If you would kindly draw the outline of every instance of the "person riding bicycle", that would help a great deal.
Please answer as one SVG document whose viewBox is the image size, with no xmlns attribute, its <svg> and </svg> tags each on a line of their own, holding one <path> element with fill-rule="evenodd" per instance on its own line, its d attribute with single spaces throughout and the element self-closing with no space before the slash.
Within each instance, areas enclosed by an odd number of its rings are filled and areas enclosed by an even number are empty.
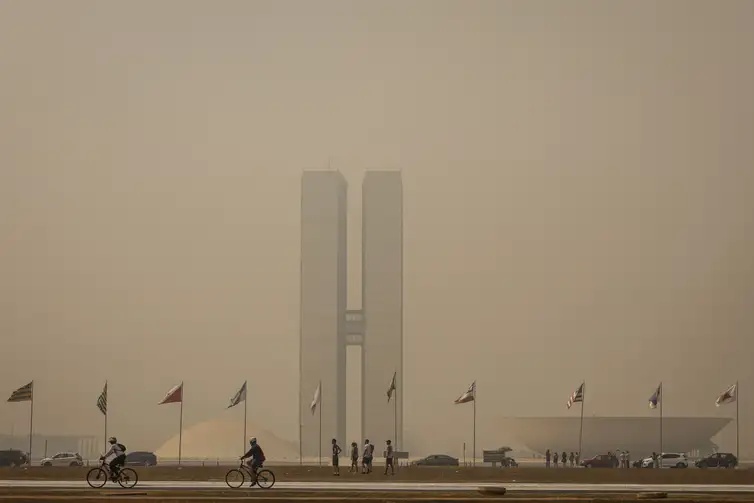
<svg viewBox="0 0 754 503">
<path fill-rule="evenodd" d="M 105 460 L 111 456 L 114 456 L 109 463 L 109 466 L 111 473 L 112 480 L 115 480 L 120 468 L 125 465 L 126 457 L 126 447 L 122 444 L 118 442 L 116 437 L 111 437 L 107 440 L 111 445 L 110 449 L 107 453 L 100 457 L 100 460 Z"/>
<path fill-rule="evenodd" d="M 249 460 L 248 466 L 249 466 L 251 472 L 256 476 L 259 468 L 262 467 L 265 460 L 265 457 L 262 449 L 258 443 L 256 437 L 252 437 L 250 440 L 250 449 L 239 459 L 243 460 L 248 458 Z M 251 486 L 256 485 L 256 480 L 252 480 Z"/>
</svg>

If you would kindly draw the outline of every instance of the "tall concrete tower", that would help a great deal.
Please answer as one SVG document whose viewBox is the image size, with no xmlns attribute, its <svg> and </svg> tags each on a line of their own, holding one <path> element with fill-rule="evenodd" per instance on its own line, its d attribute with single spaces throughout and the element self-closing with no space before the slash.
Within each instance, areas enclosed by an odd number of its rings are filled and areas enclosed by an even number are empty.
<svg viewBox="0 0 754 503">
<path fill-rule="evenodd" d="M 301 442 L 304 456 L 316 456 L 319 451 L 319 416 L 309 411 L 316 385 L 322 382 L 322 454 L 327 457 L 330 438 L 337 438 L 342 445 L 355 439 L 346 439 L 346 346 L 361 346 L 362 385 L 361 390 L 362 417 L 361 432 L 376 445 L 394 437 L 398 447 L 402 447 L 403 414 L 402 341 L 403 253 L 402 184 L 400 171 L 367 171 L 362 188 L 362 309 L 347 309 L 347 183 L 340 173 L 332 171 L 307 171 L 302 178 L 301 210 L 300 391 Z M 396 402 L 388 404 L 386 393 L 394 372 L 398 372 Z"/>
</svg>

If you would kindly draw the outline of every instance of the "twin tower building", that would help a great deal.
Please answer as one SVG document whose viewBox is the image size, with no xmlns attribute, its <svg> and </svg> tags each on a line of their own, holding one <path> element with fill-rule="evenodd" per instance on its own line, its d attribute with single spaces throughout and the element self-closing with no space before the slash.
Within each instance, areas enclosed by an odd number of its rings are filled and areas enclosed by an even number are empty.
<svg viewBox="0 0 754 503">
<path fill-rule="evenodd" d="M 401 173 L 396 171 L 367 171 L 362 183 L 362 211 L 361 244 L 362 264 L 360 309 L 349 309 L 347 302 L 347 181 L 338 171 L 305 171 L 302 177 L 301 199 L 300 342 L 300 390 L 301 446 L 304 456 L 317 456 L 321 447 L 323 455 L 329 454 L 330 439 L 335 438 L 344 446 L 364 439 L 346 438 L 346 348 L 352 345 L 361 346 L 361 434 L 377 446 L 394 437 L 398 448 L 403 448 L 403 381 L 402 376 L 403 354 L 403 199 Z M 321 381 L 322 446 L 318 445 L 320 428 L 319 413 L 312 414 L 310 408 L 315 390 Z M 387 391 L 397 370 L 396 406 L 387 400 Z"/>
</svg>

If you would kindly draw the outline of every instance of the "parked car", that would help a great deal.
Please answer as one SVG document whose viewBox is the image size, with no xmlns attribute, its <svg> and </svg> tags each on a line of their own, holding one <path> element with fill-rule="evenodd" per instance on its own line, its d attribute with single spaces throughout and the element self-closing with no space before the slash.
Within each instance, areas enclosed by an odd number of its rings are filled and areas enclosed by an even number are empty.
<svg viewBox="0 0 754 503">
<path fill-rule="evenodd" d="M 736 467 L 738 463 L 736 456 L 731 453 L 716 453 L 696 461 L 695 465 L 699 468 L 727 468 L 731 469 Z"/>
<path fill-rule="evenodd" d="M 0 467 L 13 467 L 20 466 L 24 465 L 28 463 L 28 457 L 26 453 L 12 449 L 7 450 L 0 450 Z"/>
<path fill-rule="evenodd" d="M 459 460 L 450 456 L 440 454 L 442 455 L 431 455 L 424 458 L 416 461 L 414 464 L 418 466 L 459 466 Z"/>
<path fill-rule="evenodd" d="M 599 454 L 589 458 L 581 461 L 580 465 L 586 468 L 615 468 L 615 457 L 611 455 L 607 454 Z"/>
<path fill-rule="evenodd" d="M 660 468 L 687 468 L 689 464 L 686 455 L 683 453 L 662 453 L 659 462 Z M 651 457 L 649 457 L 642 460 L 642 468 L 653 468 L 653 461 Z"/>
<path fill-rule="evenodd" d="M 157 463 L 157 458 L 155 454 L 151 452 L 141 451 L 133 451 L 135 452 L 128 453 L 126 457 L 126 464 L 128 465 L 151 466 L 155 466 Z"/>
<path fill-rule="evenodd" d="M 51 457 L 47 457 L 41 460 L 40 464 L 45 467 L 58 466 L 70 466 L 74 467 L 83 466 L 83 459 L 78 453 L 64 452 L 60 452 Z"/>
<path fill-rule="evenodd" d="M 518 467 L 518 464 L 514 458 L 505 456 L 502 460 L 501 463 L 501 467 L 506 468 L 513 468 Z"/>
</svg>

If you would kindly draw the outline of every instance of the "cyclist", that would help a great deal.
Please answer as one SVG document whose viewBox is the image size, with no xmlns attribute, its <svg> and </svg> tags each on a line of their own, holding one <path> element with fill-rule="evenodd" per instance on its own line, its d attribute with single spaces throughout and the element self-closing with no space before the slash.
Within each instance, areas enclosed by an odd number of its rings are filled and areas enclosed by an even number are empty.
<svg viewBox="0 0 754 503">
<path fill-rule="evenodd" d="M 109 466 L 112 480 L 115 481 L 121 467 L 125 464 L 126 458 L 126 447 L 122 444 L 118 442 L 116 437 L 110 437 L 108 440 L 111 446 L 110 450 L 99 459 L 103 461 L 112 456 L 114 456 L 109 463 Z"/>
<path fill-rule="evenodd" d="M 249 465 L 250 470 L 255 476 L 250 485 L 253 486 L 256 484 L 256 477 L 258 469 L 262 467 L 265 460 L 265 457 L 262 449 L 258 443 L 256 437 L 252 437 L 250 440 L 250 449 L 239 459 L 243 460 L 248 458 L 249 460 L 248 467 Z"/>
</svg>

